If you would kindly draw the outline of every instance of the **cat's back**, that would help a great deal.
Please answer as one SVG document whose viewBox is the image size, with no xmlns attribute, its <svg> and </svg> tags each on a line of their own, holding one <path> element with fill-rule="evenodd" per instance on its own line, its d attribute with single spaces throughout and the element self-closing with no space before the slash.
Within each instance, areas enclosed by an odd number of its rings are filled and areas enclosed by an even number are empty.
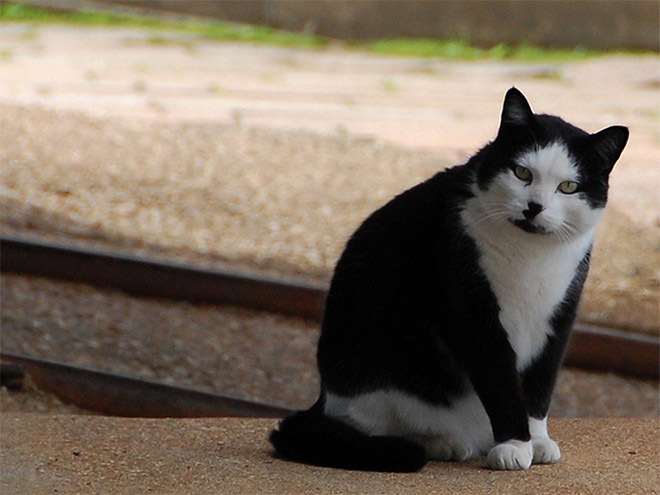
<svg viewBox="0 0 660 495">
<path fill-rule="evenodd" d="M 451 236 L 454 231 L 461 228 L 460 212 L 464 204 L 472 195 L 470 188 L 472 174 L 468 165 L 460 165 L 442 171 L 396 196 L 369 216 L 349 239 L 338 268 L 339 272 L 342 262 L 364 252 L 370 258 L 378 258 L 378 254 L 398 257 L 400 261 L 406 261 L 403 257 L 416 253 L 419 260 L 420 249 L 437 244 L 436 237 Z"/>
</svg>

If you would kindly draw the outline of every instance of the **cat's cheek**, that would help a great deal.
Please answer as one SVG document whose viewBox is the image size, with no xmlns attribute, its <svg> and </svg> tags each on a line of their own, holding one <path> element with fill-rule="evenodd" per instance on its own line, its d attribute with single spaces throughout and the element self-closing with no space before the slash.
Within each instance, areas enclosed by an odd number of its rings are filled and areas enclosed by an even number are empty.
<svg viewBox="0 0 660 495">
<path fill-rule="evenodd" d="M 605 208 L 592 208 L 583 200 L 575 196 L 566 199 L 560 214 L 564 217 L 564 221 L 573 227 L 579 233 L 591 232 L 597 225 L 601 219 Z"/>
<path fill-rule="evenodd" d="M 495 179 L 485 195 L 490 205 L 497 204 L 501 205 L 511 211 L 512 214 L 519 215 L 522 210 L 526 208 L 527 200 L 526 192 L 520 181 L 511 177 L 502 174 Z"/>
<path fill-rule="evenodd" d="M 596 227 L 600 221 L 604 212 L 604 208 L 597 208 L 593 209 L 587 206 L 586 206 L 580 210 L 579 220 L 582 224 L 584 230 L 588 230 L 592 229 Z"/>
</svg>

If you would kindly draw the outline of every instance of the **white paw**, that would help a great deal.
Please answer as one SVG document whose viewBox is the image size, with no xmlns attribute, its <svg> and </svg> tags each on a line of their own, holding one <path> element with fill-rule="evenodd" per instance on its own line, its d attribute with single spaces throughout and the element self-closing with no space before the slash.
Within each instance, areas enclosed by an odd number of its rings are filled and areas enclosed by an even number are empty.
<svg viewBox="0 0 660 495">
<path fill-rule="evenodd" d="M 506 470 L 526 470 L 531 466 L 533 458 L 533 448 L 531 440 L 526 442 L 515 440 L 510 440 L 495 446 L 488 452 L 487 462 L 489 469 Z"/>
<path fill-rule="evenodd" d="M 533 464 L 549 464 L 557 462 L 561 457 L 561 452 L 557 443 L 549 437 L 540 437 L 536 438 L 532 438 L 533 450 Z"/>
<path fill-rule="evenodd" d="M 428 458 L 439 461 L 453 461 L 460 462 L 472 457 L 472 449 L 470 445 L 459 440 L 445 438 L 436 437 L 425 439 L 424 445 Z"/>
</svg>

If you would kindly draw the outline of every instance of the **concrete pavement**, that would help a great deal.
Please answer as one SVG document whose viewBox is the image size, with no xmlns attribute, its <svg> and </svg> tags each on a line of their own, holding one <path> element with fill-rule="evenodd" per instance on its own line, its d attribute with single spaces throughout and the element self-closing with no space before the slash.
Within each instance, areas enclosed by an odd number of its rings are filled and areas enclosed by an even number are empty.
<svg viewBox="0 0 660 495">
<path fill-rule="evenodd" d="M 403 474 L 351 472 L 296 464 L 273 458 L 266 437 L 276 420 L 252 419 L 149 419 L 67 415 L 57 416 L 18 413 L 1 415 L 0 423 L 2 435 L 0 492 L 6 495 L 69 493 L 136 494 L 156 493 L 237 494 L 306 494 L 377 493 L 474 494 L 478 493 L 509 494 L 658 494 L 660 419 L 560 419 L 549 422 L 551 433 L 561 446 L 564 458 L 556 465 L 534 466 L 527 472 L 495 472 L 484 469 L 484 458 L 465 463 L 430 463 L 419 473 Z"/>
</svg>

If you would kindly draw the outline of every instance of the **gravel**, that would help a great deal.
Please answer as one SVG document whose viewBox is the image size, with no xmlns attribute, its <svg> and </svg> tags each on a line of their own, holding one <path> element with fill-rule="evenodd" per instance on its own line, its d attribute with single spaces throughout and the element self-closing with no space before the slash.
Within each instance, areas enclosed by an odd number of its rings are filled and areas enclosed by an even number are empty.
<svg viewBox="0 0 660 495">
<path fill-rule="evenodd" d="M 2 197 L 3 231 L 100 244 L 107 248 L 122 248 L 184 253 L 203 265 L 219 260 L 236 265 L 240 263 L 327 278 L 349 234 L 366 215 L 400 189 L 413 185 L 444 166 L 441 158 L 428 154 L 411 152 L 352 138 L 321 137 L 310 134 L 247 129 L 229 126 L 159 124 L 92 119 L 79 114 L 5 105 L 0 107 L 0 126 L 9 143 L 0 152 L 3 169 Z"/>
</svg>

